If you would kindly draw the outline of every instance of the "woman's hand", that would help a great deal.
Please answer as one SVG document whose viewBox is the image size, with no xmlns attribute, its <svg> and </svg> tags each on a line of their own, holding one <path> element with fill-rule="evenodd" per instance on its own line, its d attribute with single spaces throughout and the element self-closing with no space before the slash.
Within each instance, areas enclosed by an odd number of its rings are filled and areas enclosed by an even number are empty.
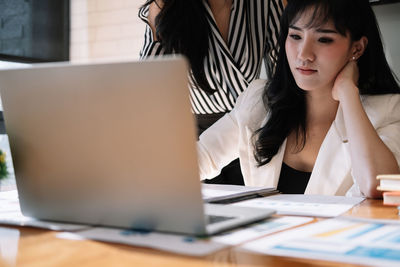
<svg viewBox="0 0 400 267">
<path fill-rule="evenodd" d="M 356 60 L 350 60 L 342 69 L 337 76 L 332 89 L 332 95 L 333 99 L 341 102 L 343 99 L 345 97 L 357 95 L 358 98 L 359 93 L 357 83 L 359 76 L 359 72 Z"/>
</svg>

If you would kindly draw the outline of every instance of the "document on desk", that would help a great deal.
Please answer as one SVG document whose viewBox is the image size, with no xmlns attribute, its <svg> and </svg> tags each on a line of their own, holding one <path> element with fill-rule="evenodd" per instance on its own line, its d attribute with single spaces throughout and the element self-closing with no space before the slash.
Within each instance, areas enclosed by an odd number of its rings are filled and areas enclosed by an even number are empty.
<svg viewBox="0 0 400 267">
<path fill-rule="evenodd" d="M 317 217 L 334 217 L 339 216 L 364 200 L 364 198 L 360 197 L 331 196 L 292 194 L 279 194 L 262 198 L 258 198 L 244 201 L 233 204 L 238 206 L 262 208 L 267 208 L 276 210 L 277 214 L 284 215 L 316 216 Z"/>
<path fill-rule="evenodd" d="M 209 254 L 230 246 L 234 246 L 282 230 L 288 229 L 292 227 L 307 223 L 314 219 L 307 217 L 293 217 L 287 216 L 285 217 L 279 217 L 271 218 L 261 222 L 244 227 L 207 238 L 200 238 L 184 235 L 155 232 L 139 231 L 100 227 L 90 229 L 76 232 L 72 234 L 66 233 L 60 233 L 56 236 L 60 238 L 75 239 L 79 239 L 83 238 L 130 245 L 147 247 L 180 254 L 196 256 L 201 256 Z"/>
<path fill-rule="evenodd" d="M 27 226 L 47 229 L 59 231 L 61 230 L 68 231 L 72 231 L 84 229 L 91 227 L 86 225 L 73 224 L 44 221 L 24 216 L 21 211 L 19 203 L 18 194 L 17 190 L 8 191 L 0 192 L 0 224 L 3 224 L 19 226 Z"/>
<path fill-rule="evenodd" d="M 265 254 L 323 260 L 379 266 L 400 266 L 400 221 L 394 219 L 390 224 L 387 220 L 383 221 L 368 219 L 357 220 L 346 217 L 340 217 L 314 223 L 290 230 L 266 237 L 243 245 L 239 248 Z"/>
<path fill-rule="evenodd" d="M 262 197 L 278 193 L 277 188 L 269 187 L 264 187 L 244 186 L 236 185 L 214 184 L 202 184 L 202 193 L 204 201 L 210 203 L 231 203 L 244 200 L 253 198 Z"/>
<path fill-rule="evenodd" d="M 2 267 L 1 263 L 3 262 L 7 264 L 6 266 L 16 266 L 16 262 L 18 251 L 18 243 L 20 238 L 20 234 L 19 230 L 15 229 L 9 229 L 0 227 L 0 264 Z"/>
</svg>

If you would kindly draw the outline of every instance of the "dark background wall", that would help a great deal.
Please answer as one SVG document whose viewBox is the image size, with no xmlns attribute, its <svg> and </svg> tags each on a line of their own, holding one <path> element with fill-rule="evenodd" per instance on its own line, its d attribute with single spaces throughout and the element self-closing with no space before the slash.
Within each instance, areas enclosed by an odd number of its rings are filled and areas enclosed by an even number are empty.
<svg viewBox="0 0 400 267">
<path fill-rule="evenodd" d="M 0 0 L 0 60 L 31 63 L 40 62 L 69 61 L 70 9 L 69 0 Z M 5 134 L 5 129 L 2 111 L 0 111 L 0 134 Z"/>
<path fill-rule="evenodd" d="M 377 18 L 381 32 L 382 36 L 387 59 L 393 71 L 399 79 L 400 84 L 400 38 L 399 34 L 400 24 L 400 1 L 396 1 L 387 1 L 383 4 L 373 5 L 373 9 Z"/>
<path fill-rule="evenodd" d="M 0 59 L 12 61 L 29 62 L 64 61 L 69 59 L 69 0 L 0 0 Z"/>
</svg>

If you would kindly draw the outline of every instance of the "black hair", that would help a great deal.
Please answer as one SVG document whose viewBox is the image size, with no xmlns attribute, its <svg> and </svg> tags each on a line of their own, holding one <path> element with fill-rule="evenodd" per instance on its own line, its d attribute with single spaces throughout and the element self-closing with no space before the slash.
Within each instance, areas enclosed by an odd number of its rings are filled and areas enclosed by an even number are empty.
<svg viewBox="0 0 400 267">
<path fill-rule="evenodd" d="M 296 132 L 297 148 L 303 149 L 306 141 L 306 107 L 305 92 L 298 87 L 292 74 L 286 56 L 285 45 L 289 26 L 293 24 L 308 10 L 312 7 L 314 11 L 307 27 L 311 28 L 323 24 L 332 19 L 336 29 L 342 36 L 349 36 L 352 41 L 360 40 L 364 35 L 368 40 L 368 44 L 362 56 L 358 59 L 359 75 L 358 85 L 360 94 L 375 95 L 394 93 L 400 93 L 400 89 L 395 76 L 387 63 L 376 18 L 368 0 L 289 0 L 281 18 L 281 31 L 277 47 L 278 53 L 277 65 L 270 82 L 267 83 L 263 94 L 263 100 L 268 112 L 268 119 L 265 125 L 254 133 L 254 156 L 259 166 L 267 164 L 277 153 L 282 144 L 292 131 Z"/>
<path fill-rule="evenodd" d="M 216 89 L 209 86 L 204 69 L 204 60 L 207 55 L 209 46 L 209 39 L 211 31 L 207 18 L 207 11 L 203 4 L 202 0 L 162 0 L 163 4 L 160 11 L 155 20 L 156 35 L 165 50 L 166 54 L 178 53 L 185 55 L 188 59 L 190 65 L 192 77 L 196 87 L 210 94 L 214 93 Z M 143 6 L 147 6 L 154 2 L 158 5 L 157 0 L 147 0 Z"/>
</svg>

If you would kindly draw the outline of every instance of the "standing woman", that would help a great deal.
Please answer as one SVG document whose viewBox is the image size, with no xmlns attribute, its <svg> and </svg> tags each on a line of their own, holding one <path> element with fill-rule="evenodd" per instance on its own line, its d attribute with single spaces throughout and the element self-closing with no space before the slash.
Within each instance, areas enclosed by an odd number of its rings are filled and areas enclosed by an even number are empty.
<svg viewBox="0 0 400 267">
<path fill-rule="evenodd" d="M 232 110 L 237 98 L 255 78 L 259 78 L 262 64 L 265 62 L 267 73 L 271 72 L 274 67 L 276 56 L 274 49 L 279 33 L 279 21 L 283 8 L 282 0 L 148 0 L 139 10 L 139 17 L 146 23 L 145 40 L 140 56 L 142 58 L 153 56 L 176 53 L 183 54 L 188 58 L 191 70 L 190 77 L 190 99 L 193 112 L 196 116 L 199 134 L 228 112 Z M 243 184 L 243 179 L 240 171 L 239 160 L 235 160 L 226 167 L 217 178 L 211 179 L 213 183 Z"/>
</svg>

